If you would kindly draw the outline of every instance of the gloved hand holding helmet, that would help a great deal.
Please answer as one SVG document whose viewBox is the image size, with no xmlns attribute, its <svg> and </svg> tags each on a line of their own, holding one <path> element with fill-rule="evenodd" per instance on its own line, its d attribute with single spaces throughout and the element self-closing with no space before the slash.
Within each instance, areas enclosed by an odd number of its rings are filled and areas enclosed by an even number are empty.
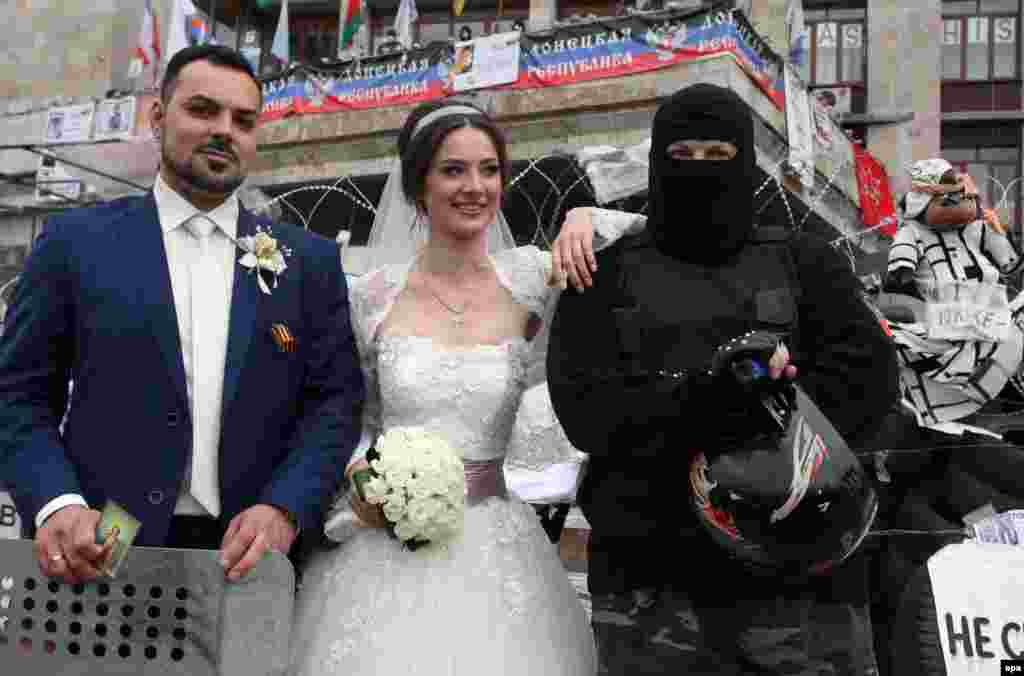
<svg viewBox="0 0 1024 676">
<path fill-rule="evenodd" d="M 719 447 L 712 453 L 698 453 L 690 464 L 691 503 L 700 521 L 716 542 L 756 572 L 795 577 L 824 572 L 849 556 L 866 536 L 877 510 L 877 496 L 865 476 L 860 462 L 827 418 L 792 378 L 768 378 L 768 365 L 774 357 L 779 367 L 781 335 L 771 332 L 751 332 L 720 347 L 711 359 L 711 376 L 726 392 L 729 387 L 736 397 L 749 398 L 748 423 L 741 430 L 725 430 Z"/>
</svg>

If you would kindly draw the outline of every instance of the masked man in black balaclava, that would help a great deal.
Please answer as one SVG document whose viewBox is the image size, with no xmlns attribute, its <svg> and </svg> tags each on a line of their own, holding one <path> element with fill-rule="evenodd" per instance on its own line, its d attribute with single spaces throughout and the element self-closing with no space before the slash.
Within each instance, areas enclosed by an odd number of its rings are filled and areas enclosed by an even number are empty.
<svg viewBox="0 0 1024 676">
<path fill-rule="evenodd" d="M 709 354 L 732 339 L 754 330 L 788 336 L 771 361 L 770 378 L 794 378 L 850 444 L 880 420 L 898 399 L 895 353 L 874 316 L 861 299 L 858 282 L 843 257 L 825 241 L 755 224 L 756 166 L 753 121 L 749 107 L 731 90 L 701 83 L 681 90 L 664 102 L 655 114 L 650 155 L 649 214 L 646 230 L 600 253 L 592 290 L 563 293 L 553 322 L 548 361 L 549 386 L 556 412 L 572 443 L 591 457 L 578 500 L 591 526 L 588 569 L 596 633 L 605 674 L 738 673 L 745 669 L 761 674 L 869 674 L 875 667 L 866 598 L 848 598 L 850 592 L 866 593 L 865 569 L 858 555 L 838 566 L 832 575 L 798 582 L 752 575 L 701 528 L 688 501 L 691 460 L 698 451 L 710 454 L 762 420 L 725 380 L 708 375 Z M 808 626 L 827 625 L 844 636 L 809 635 Z M 593 218 L 640 218 L 629 214 L 593 209 Z"/>
</svg>

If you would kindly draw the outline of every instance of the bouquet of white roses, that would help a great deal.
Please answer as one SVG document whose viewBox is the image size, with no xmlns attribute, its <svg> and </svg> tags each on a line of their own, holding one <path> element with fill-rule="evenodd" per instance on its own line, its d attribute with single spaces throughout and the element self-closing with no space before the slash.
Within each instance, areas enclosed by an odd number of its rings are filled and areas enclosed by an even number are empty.
<svg viewBox="0 0 1024 676">
<path fill-rule="evenodd" d="M 461 530 L 465 504 L 466 484 L 462 459 L 444 439 L 417 427 L 399 427 L 390 429 L 378 439 L 376 445 L 366 456 L 371 468 L 354 473 L 353 479 L 362 498 L 368 503 L 381 506 L 390 527 L 390 533 L 412 551 L 426 544 L 440 542 L 450 538 Z"/>
</svg>

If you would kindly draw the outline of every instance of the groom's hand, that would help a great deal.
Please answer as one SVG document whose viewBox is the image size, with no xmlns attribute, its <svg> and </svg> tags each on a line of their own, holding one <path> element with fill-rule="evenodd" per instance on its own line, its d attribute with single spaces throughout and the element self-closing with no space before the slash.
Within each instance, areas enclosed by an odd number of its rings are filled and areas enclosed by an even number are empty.
<svg viewBox="0 0 1024 676">
<path fill-rule="evenodd" d="M 96 529 L 101 517 L 100 512 L 78 505 L 70 505 L 59 510 L 50 516 L 37 531 L 34 546 L 34 551 L 42 574 L 47 577 L 59 578 L 70 584 L 90 581 L 103 575 L 100 566 L 109 554 L 111 545 L 96 544 Z"/>
<path fill-rule="evenodd" d="M 274 550 L 286 555 L 297 536 L 296 530 L 285 512 L 279 508 L 271 505 L 260 504 L 253 506 L 237 515 L 229 524 L 221 546 L 221 563 L 229 580 L 237 581 L 246 575 L 269 550 Z"/>
</svg>

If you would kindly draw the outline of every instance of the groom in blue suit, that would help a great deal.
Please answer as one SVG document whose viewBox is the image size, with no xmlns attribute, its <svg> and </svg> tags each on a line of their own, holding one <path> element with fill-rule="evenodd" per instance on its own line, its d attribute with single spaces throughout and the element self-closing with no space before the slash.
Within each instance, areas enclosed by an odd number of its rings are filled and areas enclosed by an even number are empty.
<svg viewBox="0 0 1024 676">
<path fill-rule="evenodd" d="M 218 549 L 228 579 L 241 578 L 270 548 L 287 553 L 300 533 L 319 533 L 323 511 L 358 440 L 364 386 L 350 323 L 346 284 L 335 244 L 305 231 L 259 219 L 240 205 L 236 194 L 256 153 L 256 128 L 263 96 L 249 63 L 229 48 L 205 46 L 185 48 L 171 59 L 152 118 L 161 153 L 159 174 L 151 193 L 65 213 L 47 221 L 17 286 L 0 343 L 0 471 L 26 524 L 34 524 L 36 554 L 43 574 L 78 583 L 96 577 L 106 552 L 95 541 L 95 530 L 104 502 L 114 500 L 143 523 L 136 545 Z"/>
</svg>

